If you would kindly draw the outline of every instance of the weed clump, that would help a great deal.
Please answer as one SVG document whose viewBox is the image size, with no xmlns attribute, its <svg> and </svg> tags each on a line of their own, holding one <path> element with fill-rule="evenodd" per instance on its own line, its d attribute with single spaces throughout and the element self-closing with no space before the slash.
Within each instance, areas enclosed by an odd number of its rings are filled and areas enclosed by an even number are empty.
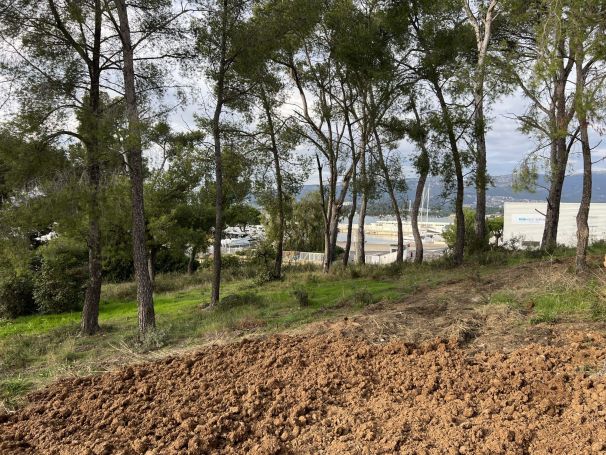
<svg viewBox="0 0 606 455">
<path fill-rule="evenodd" d="M 296 300 L 300 308 L 304 308 L 309 306 L 309 296 L 307 290 L 301 287 L 298 287 L 292 290 L 292 294 Z"/>
<path fill-rule="evenodd" d="M 220 304 L 220 308 L 224 310 L 228 310 L 234 308 L 249 305 L 254 306 L 259 306 L 262 302 L 262 298 L 257 294 L 253 292 L 244 292 L 246 293 L 228 295 L 221 300 Z"/>
<path fill-rule="evenodd" d="M 357 305 L 366 306 L 374 304 L 376 300 L 372 293 L 365 289 L 361 290 L 358 290 L 353 294 L 352 299 L 353 303 Z"/>
<path fill-rule="evenodd" d="M 606 300 L 602 299 L 597 299 L 592 302 L 590 306 L 591 318 L 596 321 L 606 321 Z"/>
<path fill-rule="evenodd" d="M 376 299 L 371 292 L 366 289 L 358 289 L 351 294 L 343 297 L 340 303 L 343 305 L 348 305 L 365 307 L 376 303 Z"/>
<path fill-rule="evenodd" d="M 33 386 L 32 382 L 28 380 L 20 378 L 14 378 L 0 381 L 0 413 L 14 411 L 23 401 L 23 397 Z"/>
<path fill-rule="evenodd" d="M 168 334 L 164 331 L 160 329 L 152 330 L 145 335 L 138 346 L 141 352 L 147 352 L 155 350 L 160 349 L 168 344 Z"/>
<path fill-rule="evenodd" d="M 265 268 L 260 271 L 257 274 L 254 279 L 254 284 L 258 286 L 260 286 L 276 280 L 276 278 L 274 275 L 273 271 L 267 268 Z"/>
</svg>

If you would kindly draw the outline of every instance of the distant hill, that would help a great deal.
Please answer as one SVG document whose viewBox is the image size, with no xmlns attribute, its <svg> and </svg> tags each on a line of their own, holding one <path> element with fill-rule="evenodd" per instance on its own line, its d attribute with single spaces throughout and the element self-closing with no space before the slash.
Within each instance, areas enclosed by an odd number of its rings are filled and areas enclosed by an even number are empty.
<svg viewBox="0 0 606 455">
<path fill-rule="evenodd" d="M 488 207 L 501 208 L 506 201 L 544 201 L 547 196 L 547 190 L 545 189 L 548 185 L 544 176 L 539 177 L 536 192 L 515 192 L 512 187 L 512 175 L 493 176 L 494 186 L 489 188 L 487 194 Z M 582 194 L 582 174 L 576 174 L 566 176 L 563 193 L 562 202 L 579 202 Z M 442 207 L 447 208 L 453 202 L 442 198 L 443 184 L 440 179 L 434 178 L 429 182 L 431 207 Z M 593 178 L 593 189 L 592 202 L 606 202 L 606 172 L 595 172 Z M 407 181 L 409 187 L 407 192 L 399 194 L 399 199 L 404 202 L 413 199 L 418 179 L 414 178 Z M 465 191 L 465 205 L 475 206 L 475 191 L 473 187 L 467 187 Z M 300 193 L 299 198 L 319 189 L 319 185 L 305 185 Z M 387 194 L 383 194 L 374 204 L 389 204 L 389 199 Z M 347 201 L 351 200 L 349 195 Z"/>
</svg>

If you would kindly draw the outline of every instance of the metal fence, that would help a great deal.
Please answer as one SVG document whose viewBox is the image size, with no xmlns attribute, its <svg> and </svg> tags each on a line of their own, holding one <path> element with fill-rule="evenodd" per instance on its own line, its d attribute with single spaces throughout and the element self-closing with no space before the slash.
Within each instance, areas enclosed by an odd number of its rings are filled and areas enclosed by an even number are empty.
<svg viewBox="0 0 606 455">
<path fill-rule="evenodd" d="M 322 265 L 324 261 L 324 253 L 316 252 L 284 251 L 284 263 L 292 265 L 297 264 L 315 264 Z M 375 265 L 386 265 L 396 262 L 397 252 L 393 252 L 379 255 L 365 255 L 365 263 Z M 424 259 L 428 261 L 437 259 L 444 254 L 444 249 L 426 249 L 424 253 Z M 220 251 L 224 254 L 233 254 L 250 248 L 240 247 L 222 247 Z M 415 249 L 404 248 L 404 261 L 414 261 Z M 350 262 L 355 263 L 355 253 L 350 251 Z M 212 254 L 212 246 L 208 251 Z"/>
<path fill-rule="evenodd" d="M 224 254 L 235 254 L 242 251 L 252 249 L 249 247 L 228 247 L 222 246 L 221 249 L 221 253 Z M 208 255 L 213 253 L 213 248 L 211 245 L 207 250 Z"/>
<path fill-rule="evenodd" d="M 293 264 L 310 263 L 319 264 L 323 264 L 324 258 L 324 253 L 291 251 L 284 251 L 284 259 L 286 263 Z M 373 264 L 382 265 L 394 263 L 396 261 L 397 253 L 395 252 L 379 255 L 365 255 L 365 264 Z M 355 253 L 351 252 L 350 255 L 350 262 L 355 262 Z M 406 251 L 404 256 L 406 259 Z"/>
<path fill-rule="evenodd" d="M 324 253 L 314 252 L 285 251 L 284 252 L 284 259 L 286 263 L 293 264 L 310 263 L 319 264 L 323 264 L 324 258 Z"/>
</svg>

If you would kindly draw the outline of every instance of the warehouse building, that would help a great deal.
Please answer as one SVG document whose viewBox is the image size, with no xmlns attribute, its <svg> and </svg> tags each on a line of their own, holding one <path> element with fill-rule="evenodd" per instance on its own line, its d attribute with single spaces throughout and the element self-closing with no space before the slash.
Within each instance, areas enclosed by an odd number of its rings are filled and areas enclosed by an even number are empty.
<svg viewBox="0 0 606 455">
<path fill-rule="evenodd" d="M 540 246 L 543 234 L 547 202 L 505 202 L 504 209 L 503 241 L 510 244 L 515 242 L 519 246 L 527 248 L 535 248 Z M 557 242 L 565 246 L 574 247 L 577 242 L 576 233 L 577 229 L 576 218 L 580 203 L 561 203 Z M 592 203 L 590 209 L 589 217 L 590 243 L 600 240 L 606 240 L 606 203 Z"/>
</svg>

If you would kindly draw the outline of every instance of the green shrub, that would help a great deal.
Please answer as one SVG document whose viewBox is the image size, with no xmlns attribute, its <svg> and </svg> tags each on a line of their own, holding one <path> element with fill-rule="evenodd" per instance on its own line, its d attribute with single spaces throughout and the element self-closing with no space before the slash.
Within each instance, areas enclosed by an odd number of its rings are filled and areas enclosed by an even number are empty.
<svg viewBox="0 0 606 455">
<path fill-rule="evenodd" d="M 262 303 L 262 298 L 258 294 L 251 292 L 245 292 L 245 293 L 229 295 L 221 299 L 220 306 L 221 309 L 226 310 L 238 307 L 247 305 L 258 306 Z"/>
<path fill-rule="evenodd" d="M 187 272 L 189 259 L 181 249 L 175 249 L 161 248 L 157 253 L 155 267 L 156 273 L 173 273 L 178 272 L 183 273 Z"/>
<path fill-rule="evenodd" d="M 591 314 L 591 318 L 596 321 L 606 321 L 606 301 L 596 299 L 595 301 L 591 302 L 590 309 Z"/>
<path fill-rule="evenodd" d="M 348 268 L 350 276 L 353 279 L 358 279 L 362 277 L 361 267 L 354 265 L 353 265 Z"/>
<path fill-rule="evenodd" d="M 601 255 L 606 254 L 606 240 L 601 240 L 593 242 L 590 246 L 589 245 L 588 251 L 593 254 L 599 254 Z"/>
<path fill-rule="evenodd" d="M 19 407 L 25 401 L 23 397 L 33 386 L 31 381 L 20 378 L 11 378 L 0 381 L 0 411 L 12 411 Z"/>
<path fill-rule="evenodd" d="M 197 272 L 193 274 L 179 273 L 169 273 L 156 275 L 154 285 L 154 291 L 158 293 L 162 293 L 180 291 L 193 288 L 198 288 L 204 284 L 204 277 L 199 273 Z"/>
<path fill-rule="evenodd" d="M 256 275 L 254 279 L 254 283 L 258 286 L 268 283 L 276 279 L 272 270 L 268 268 L 261 268 L 261 269 Z"/>
<path fill-rule="evenodd" d="M 361 290 L 356 290 L 348 299 L 352 304 L 362 306 L 366 306 L 374 304 L 376 301 L 375 297 L 366 288 Z"/>
<path fill-rule="evenodd" d="M 502 250 L 494 249 L 496 250 L 480 251 L 475 254 L 475 258 L 479 265 L 506 265 L 510 258 L 510 254 Z"/>
<path fill-rule="evenodd" d="M 124 301 L 135 300 L 137 296 L 137 287 L 136 282 L 132 281 L 127 282 L 113 283 L 109 283 L 103 284 L 102 289 L 102 299 L 107 300 L 119 300 Z M 156 277 L 156 281 L 159 279 Z"/>
<path fill-rule="evenodd" d="M 0 318 L 13 318 L 25 315 L 36 313 L 36 307 L 33 294 L 33 280 L 30 272 L 20 275 L 10 272 L 0 277 Z"/>
<path fill-rule="evenodd" d="M 307 290 L 306 290 L 302 287 L 298 287 L 292 290 L 292 294 L 296 300 L 299 306 L 299 307 L 303 308 L 309 306 L 309 296 Z"/>
<path fill-rule="evenodd" d="M 111 244 L 104 246 L 103 253 L 103 276 L 105 281 L 112 282 L 122 282 L 131 280 L 134 275 L 134 267 L 132 257 L 132 246 L 129 244 L 115 244 L 117 245 Z"/>
<path fill-rule="evenodd" d="M 34 298 L 39 311 L 43 313 L 58 313 L 79 310 L 82 306 L 88 274 L 87 267 L 87 250 L 82 244 L 68 238 L 58 238 L 38 249 L 40 265 L 34 277 Z"/>
<path fill-rule="evenodd" d="M 267 269 L 271 268 L 274 263 L 276 256 L 276 249 L 270 243 L 266 242 L 262 242 L 253 250 L 248 254 L 247 254 L 250 258 L 250 262 L 257 264 Z"/>
<path fill-rule="evenodd" d="M 221 256 L 221 262 L 222 270 L 229 269 L 240 269 L 244 264 L 244 260 L 239 257 L 235 255 L 226 255 Z M 212 256 L 209 261 L 210 262 L 210 266 L 212 269 Z"/>
</svg>

